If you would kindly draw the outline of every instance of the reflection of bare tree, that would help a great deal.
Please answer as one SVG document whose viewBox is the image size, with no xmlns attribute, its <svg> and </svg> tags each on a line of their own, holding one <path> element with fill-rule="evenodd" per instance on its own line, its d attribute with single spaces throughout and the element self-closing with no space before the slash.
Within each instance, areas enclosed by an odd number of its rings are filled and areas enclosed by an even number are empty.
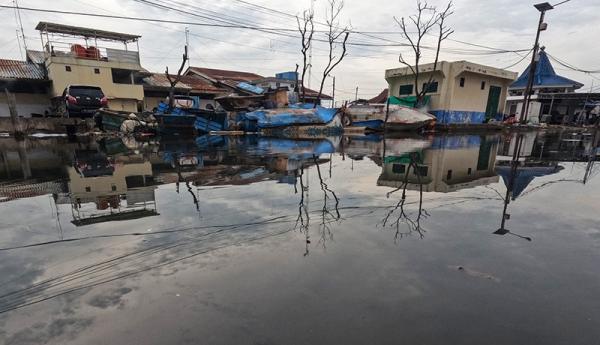
<svg viewBox="0 0 600 345">
<path fill-rule="evenodd" d="M 310 218 L 307 205 L 306 203 L 308 188 L 304 186 L 303 178 L 304 174 L 304 168 L 303 166 L 298 170 L 301 172 L 295 171 L 296 181 L 300 180 L 300 187 L 301 195 L 299 204 L 298 209 L 298 216 L 295 224 L 294 229 L 299 229 L 300 232 L 305 234 L 305 247 L 306 245 L 304 256 L 308 256 L 309 252 L 310 237 L 309 232 Z M 297 184 L 295 184 L 295 193 L 298 194 Z"/>
<path fill-rule="evenodd" d="M 421 182 L 420 170 L 417 164 L 417 153 L 410 153 L 410 162 L 405 171 L 404 179 L 399 187 L 386 194 L 387 199 L 394 193 L 402 190 L 402 194 L 398 202 L 386 215 L 380 224 L 384 227 L 389 224 L 396 229 L 395 236 L 395 241 L 404 237 L 417 233 L 423 239 L 425 230 L 421 226 L 421 219 L 428 216 L 427 211 L 423 209 L 422 205 L 423 201 L 423 185 Z M 417 217 L 413 219 L 405 210 L 406 200 L 406 193 L 408 185 L 408 177 L 411 170 L 412 169 L 417 177 L 417 183 L 419 186 L 419 197 Z M 389 221 L 393 214 L 397 214 L 396 219 L 392 222 Z M 405 224 L 407 229 L 402 231 L 401 223 Z"/>
<path fill-rule="evenodd" d="M 333 221 L 338 221 L 341 217 L 339 210 L 339 200 L 335 192 L 330 189 L 323 179 L 318 161 L 317 156 L 313 155 L 313 157 L 318 175 L 321 189 L 323 192 L 323 206 L 321 210 L 321 222 L 319 226 L 320 236 L 319 242 L 325 249 L 327 240 L 333 240 L 333 235 L 329 224 Z M 329 204 L 332 197 L 334 201 L 334 210 L 335 214 L 331 211 Z"/>
<path fill-rule="evenodd" d="M 188 191 L 192 197 L 193 202 L 195 206 L 197 212 L 200 212 L 199 203 L 197 196 L 196 196 L 191 187 L 190 182 L 185 179 L 182 175 L 181 171 L 181 167 L 178 161 L 176 160 L 175 159 L 175 164 L 177 168 L 178 180 L 177 178 L 176 185 L 176 193 L 180 194 L 179 193 L 179 186 L 180 182 L 184 182 Z"/>
</svg>

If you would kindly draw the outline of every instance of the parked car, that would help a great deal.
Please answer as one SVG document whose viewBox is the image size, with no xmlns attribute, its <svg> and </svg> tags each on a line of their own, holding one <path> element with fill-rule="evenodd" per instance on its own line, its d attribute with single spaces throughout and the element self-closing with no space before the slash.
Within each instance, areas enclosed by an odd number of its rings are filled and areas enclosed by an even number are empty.
<svg viewBox="0 0 600 345">
<path fill-rule="evenodd" d="M 60 102 L 59 113 L 62 115 L 69 117 L 90 117 L 94 115 L 97 110 L 108 105 L 108 100 L 100 87 L 84 85 L 69 85 L 63 92 Z"/>
</svg>

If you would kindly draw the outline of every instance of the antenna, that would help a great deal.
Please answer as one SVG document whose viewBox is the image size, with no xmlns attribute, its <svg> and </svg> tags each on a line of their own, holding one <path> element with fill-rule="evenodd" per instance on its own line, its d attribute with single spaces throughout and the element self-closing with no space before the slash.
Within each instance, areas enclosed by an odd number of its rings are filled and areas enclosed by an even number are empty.
<svg viewBox="0 0 600 345">
<path fill-rule="evenodd" d="M 26 54 L 27 50 L 27 46 L 26 39 L 23 28 L 22 21 L 20 14 L 19 6 L 17 0 L 12 0 L 14 1 L 15 9 L 15 13 L 17 21 L 18 26 L 19 24 L 22 40 L 23 38 L 23 46 Z"/>
<path fill-rule="evenodd" d="M 312 41 L 309 49 L 309 53 L 308 72 L 308 81 L 307 85 L 309 89 L 311 86 L 312 65 L 312 56 L 313 46 Z M 311 12 L 313 15 L 314 17 L 314 2 L 317 0 L 310 0 L 311 6 Z"/>
</svg>

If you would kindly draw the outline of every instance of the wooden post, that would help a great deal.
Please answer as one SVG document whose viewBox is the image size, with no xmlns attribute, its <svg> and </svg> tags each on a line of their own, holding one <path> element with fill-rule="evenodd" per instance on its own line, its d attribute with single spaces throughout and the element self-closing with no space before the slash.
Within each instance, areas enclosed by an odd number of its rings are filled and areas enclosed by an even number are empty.
<svg viewBox="0 0 600 345">
<path fill-rule="evenodd" d="M 16 104 L 16 100 L 15 95 L 9 92 L 7 88 L 5 88 L 5 92 L 10 115 L 13 128 L 13 133 L 15 133 L 19 132 L 17 128 L 17 122 L 18 114 Z"/>
</svg>

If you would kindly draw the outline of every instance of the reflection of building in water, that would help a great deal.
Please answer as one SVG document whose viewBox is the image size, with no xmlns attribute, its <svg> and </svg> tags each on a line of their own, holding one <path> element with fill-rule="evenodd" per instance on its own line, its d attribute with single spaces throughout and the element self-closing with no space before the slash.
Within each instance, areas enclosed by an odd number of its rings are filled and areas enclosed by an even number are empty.
<svg viewBox="0 0 600 345">
<path fill-rule="evenodd" d="M 84 225 L 108 221 L 132 219 L 156 215 L 155 191 L 156 187 L 152 174 L 152 165 L 146 161 L 142 162 L 126 163 L 118 160 L 114 161 L 108 159 L 105 155 L 95 152 L 78 152 L 73 166 L 67 169 L 69 180 L 68 184 L 69 192 L 68 201 L 72 205 L 73 221 L 74 225 Z"/>
<path fill-rule="evenodd" d="M 377 182 L 379 186 L 401 187 L 405 180 L 408 180 L 408 189 L 419 189 L 419 183 L 423 185 L 423 191 L 430 192 L 451 192 L 472 187 L 490 184 L 499 181 L 494 169 L 497 146 L 497 138 L 493 136 L 461 136 L 459 137 L 436 137 L 433 144 L 432 148 L 417 151 L 417 158 L 418 174 L 411 168 L 406 179 L 406 172 L 410 164 L 410 158 L 408 154 L 396 156 L 385 154 L 382 172 Z"/>
<path fill-rule="evenodd" d="M 587 161 L 592 153 L 598 146 L 600 139 L 600 135 L 594 135 L 594 132 L 583 132 L 561 131 L 559 132 L 528 132 L 524 133 L 520 136 L 522 141 L 519 159 L 522 161 L 557 161 L 566 162 Z M 499 160 L 510 160 L 514 151 L 517 140 L 517 136 L 510 136 L 501 141 L 498 151 L 498 156 Z"/>
</svg>

